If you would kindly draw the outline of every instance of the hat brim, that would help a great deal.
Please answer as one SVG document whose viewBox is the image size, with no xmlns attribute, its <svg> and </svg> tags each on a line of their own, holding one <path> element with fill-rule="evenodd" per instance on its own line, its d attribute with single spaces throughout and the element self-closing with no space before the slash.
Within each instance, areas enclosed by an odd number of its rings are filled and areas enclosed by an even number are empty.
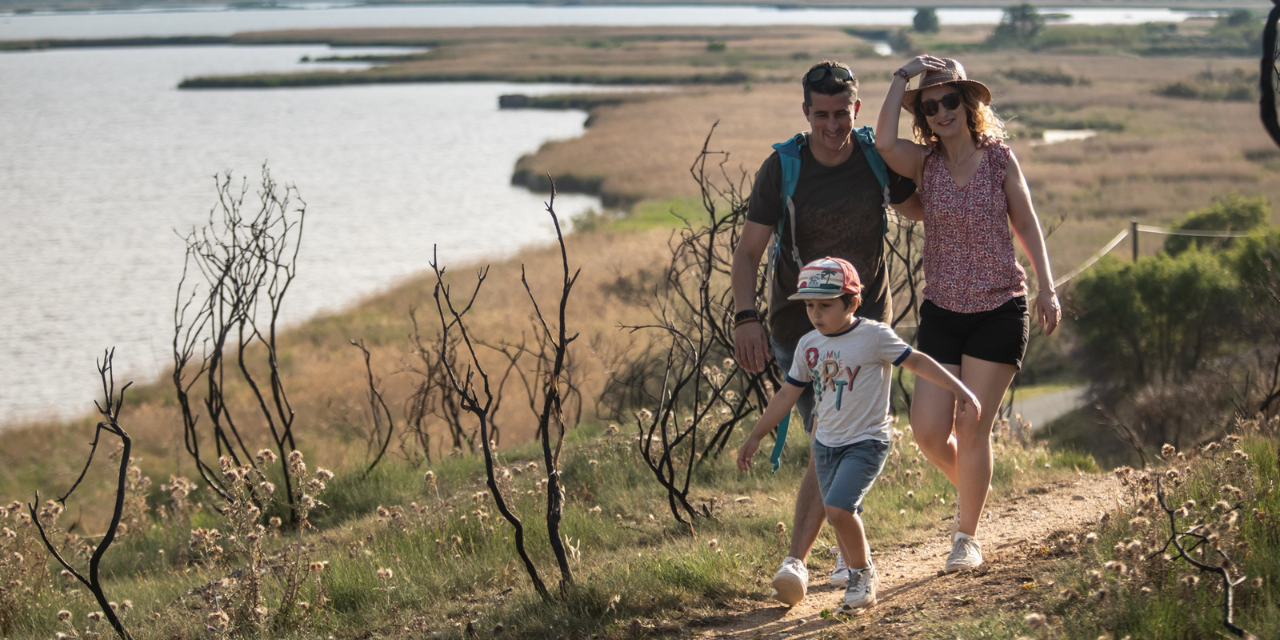
<svg viewBox="0 0 1280 640">
<path fill-rule="evenodd" d="M 788 297 L 788 300 L 830 299 L 834 299 L 843 296 L 847 292 L 840 291 L 836 292 L 798 292 Z"/>
<path fill-rule="evenodd" d="M 992 95 L 988 87 L 982 83 L 977 81 L 964 79 L 966 80 L 950 80 L 932 83 L 912 90 L 907 90 L 904 94 L 902 108 L 910 113 L 914 113 L 914 107 L 916 99 L 919 93 L 925 89 L 937 86 L 941 86 L 951 84 L 960 84 L 965 85 L 976 93 L 981 103 L 991 105 Z"/>
</svg>

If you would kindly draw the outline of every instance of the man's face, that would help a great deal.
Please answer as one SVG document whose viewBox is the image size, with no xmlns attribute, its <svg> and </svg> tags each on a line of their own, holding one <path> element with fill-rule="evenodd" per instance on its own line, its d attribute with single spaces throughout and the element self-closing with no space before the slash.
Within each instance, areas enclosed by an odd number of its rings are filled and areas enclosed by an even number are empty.
<svg viewBox="0 0 1280 640">
<path fill-rule="evenodd" d="M 860 107 L 860 100 L 854 100 L 850 91 L 834 95 L 826 95 L 811 91 L 810 98 L 813 104 L 803 105 L 805 115 L 811 126 L 811 143 L 815 144 L 830 153 L 839 153 L 849 145 L 854 120 Z"/>
</svg>

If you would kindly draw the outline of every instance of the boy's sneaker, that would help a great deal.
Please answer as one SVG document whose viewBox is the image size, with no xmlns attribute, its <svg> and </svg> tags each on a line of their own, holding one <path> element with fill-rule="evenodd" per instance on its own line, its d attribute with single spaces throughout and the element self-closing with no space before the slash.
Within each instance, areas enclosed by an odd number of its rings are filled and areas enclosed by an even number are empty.
<svg viewBox="0 0 1280 640">
<path fill-rule="evenodd" d="M 846 614 L 851 613 L 856 610 L 872 606 L 876 603 L 876 589 L 878 580 L 874 566 L 863 569 L 850 569 L 848 581 L 840 612 Z"/>
<path fill-rule="evenodd" d="M 832 546 L 829 552 L 836 556 L 836 564 L 830 576 L 830 584 L 834 586 L 842 587 L 846 586 L 849 576 L 850 571 L 843 558 L 838 546 Z"/>
<path fill-rule="evenodd" d="M 772 582 L 773 590 L 772 597 L 790 607 L 799 603 L 805 596 L 807 591 L 808 573 L 805 563 L 801 560 L 793 557 L 787 557 L 783 561 L 779 570 L 775 575 Z"/>
<path fill-rule="evenodd" d="M 975 539 L 962 533 L 958 533 L 954 536 L 952 550 L 947 558 L 944 568 L 944 573 L 952 573 L 962 570 L 972 570 L 978 568 L 983 562 L 980 543 Z"/>
</svg>

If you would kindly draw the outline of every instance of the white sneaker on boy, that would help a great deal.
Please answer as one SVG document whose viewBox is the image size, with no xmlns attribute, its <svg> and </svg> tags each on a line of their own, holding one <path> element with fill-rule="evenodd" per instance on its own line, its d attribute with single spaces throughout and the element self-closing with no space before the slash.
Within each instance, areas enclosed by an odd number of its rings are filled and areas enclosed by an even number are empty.
<svg viewBox="0 0 1280 640">
<path fill-rule="evenodd" d="M 984 562 L 980 543 L 975 539 L 963 533 L 958 533 L 954 536 L 952 550 L 946 560 L 944 567 L 944 573 L 952 573 L 962 570 L 970 570 L 978 568 Z"/>
<path fill-rule="evenodd" d="M 846 586 L 849 576 L 849 569 L 837 545 L 830 548 L 830 552 L 836 556 L 836 564 L 830 576 L 829 581 L 831 585 L 839 587 Z"/>
<path fill-rule="evenodd" d="M 856 610 L 876 605 L 876 590 L 878 579 L 874 565 L 863 569 L 850 569 L 848 582 L 840 611 L 845 614 L 851 613 Z"/>
<path fill-rule="evenodd" d="M 808 572 L 804 562 L 798 558 L 788 557 L 782 561 L 780 569 L 775 575 L 772 582 L 773 592 L 771 597 L 788 606 L 793 606 L 802 601 L 807 592 Z"/>
</svg>

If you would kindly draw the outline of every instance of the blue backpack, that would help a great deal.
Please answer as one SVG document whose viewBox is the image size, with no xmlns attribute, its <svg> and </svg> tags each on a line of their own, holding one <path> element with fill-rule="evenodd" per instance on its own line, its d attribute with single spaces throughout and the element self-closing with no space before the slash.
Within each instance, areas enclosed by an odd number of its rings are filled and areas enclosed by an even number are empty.
<svg viewBox="0 0 1280 640">
<path fill-rule="evenodd" d="M 774 234 L 774 249 L 770 255 L 768 270 L 770 280 L 772 280 L 775 261 L 782 258 L 782 232 L 789 216 L 794 231 L 795 225 L 795 208 L 792 199 L 798 183 L 801 167 L 801 149 L 807 142 L 807 134 L 799 133 L 786 141 L 772 145 L 778 152 L 781 163 L 782 177 L 781 197 L 783 214 L 780 218 Z M 888 233 L 887 209 L 890 205 L 890 194 L 888 184 L 888 167 L 875 147 L 874 132 L 870 126 L 853 129 L 853 136 L 865 157 L 882 190 L 884 209 L 882 220 L 882 233 Z M 770 459 L 774 473 L 779 468 L 781 453 L 784 447 L 790 418 L 788 413 L 777 426 L 777 438 Z M 793 238 L 791 256 L 801 270 L 804 265 Z"/>
</svg>

